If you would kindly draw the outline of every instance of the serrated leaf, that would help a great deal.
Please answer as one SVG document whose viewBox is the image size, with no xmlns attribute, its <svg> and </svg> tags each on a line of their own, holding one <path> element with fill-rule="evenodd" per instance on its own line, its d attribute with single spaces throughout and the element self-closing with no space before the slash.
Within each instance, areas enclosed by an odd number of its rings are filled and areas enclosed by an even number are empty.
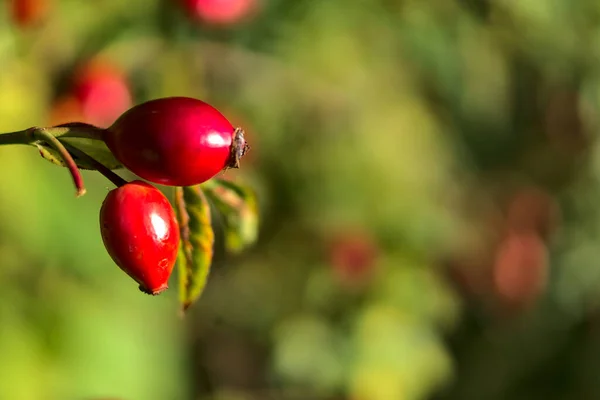
<svg viewBox="0 0 600 400">
<path fill-rule="evenodd" d="M 256 242 L 258 235 L 259 218 L 258 213 L 258 207 L 255 194 L 251 189 L 246 186 L 224 180 L 216 179 L 204 184 L 207 195 L 215 205 L 223 217 L 224 226 L 225 244 L 226 250 L 232 253 L 239 253 Z"/>
<path fill-rule="evenodd" d="M 103 141 L 91 139 L 83 138 L 61 137 L 60 140 L 72 145 L 87 154 L 101 163 L 109 169 L 118 169 L 123 168 L 122 164 L 116 159 Z M 49 146 L 44 143 L 36 143 L 42 157 L 54 164 L 64 167 L 66 166 L 58 153 Z M 97 170 L 92 165 L 83 160 L 78 159 L 74 154 L 73 158 L 79 168 L 90 170 Z"/>
<path fill-rule="evenodd" d="M 178 258 L 179 284 L 180 282 L 179 295 L 180 301 L 183 311 L 187 310 L 201 295 L 206 285 L 209 274 L 213 256 L 214 234 L 211 224 L 211 217 L 210 206 L 206 197 L 200 186 L 192 187 L 176 187 L 175 192 L 175 209 L 181 232 L 181 240 Z"/>
</svg>

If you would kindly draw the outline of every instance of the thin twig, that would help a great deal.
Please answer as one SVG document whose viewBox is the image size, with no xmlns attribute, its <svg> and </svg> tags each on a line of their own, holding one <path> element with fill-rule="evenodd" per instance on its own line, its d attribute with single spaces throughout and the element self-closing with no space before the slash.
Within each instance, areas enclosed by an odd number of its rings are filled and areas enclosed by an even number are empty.
<svg viewBox="0 0 600 400">
<path fill-rule="evenodd" d="M 127 181 L 118 175 L 98 161 L 89 155 L 77 148 L 67 143 L 64 143 L 64 146 L 73 154 L 78 158 L 87 162 L 92 166 L 99 172 L 114 184 L 118 187 L 122 186 L 128 183 Z"/>
</svg>

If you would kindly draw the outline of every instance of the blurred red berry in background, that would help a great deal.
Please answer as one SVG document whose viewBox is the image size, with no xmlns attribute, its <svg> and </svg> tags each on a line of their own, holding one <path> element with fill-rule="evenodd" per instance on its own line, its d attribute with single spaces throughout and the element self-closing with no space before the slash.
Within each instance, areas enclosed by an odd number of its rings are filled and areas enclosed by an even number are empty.
<svg viewBox="0 0 600 400">
<path fill-rule="evenodd" d="M 111 62 L 98 59 L 89 62 L 79 69 L 74 76 L 73 94 L 80 104 L 84 122 L 104 128 L 109 126 L 124 112 L 132 106 L 132 97 L 127 78 L 124 72 Z"/>
<path fill-rule="evenodd" d="M 329 245 L 329 261 L 337 277 L 342 284 L 352 286 L 359 285 L 367 281 L 372 277 L 375 267 L 376 261 L 379 251 L 378 247 L 374 240 L 368 233 L 359 231 L 351 231 L 353 232 L 341 233 L 335 236 Z"/>
<path fill-rule="evenodd" d="M 12 19 L 15 24 L 21 27 L 29 27 L 41 23 L 46 17 L 50 10 L 51 0 L 9 0 L 10 10 Z"/>
<path fill-rule="evenodd" d="M 546 286 L 548 262 L 547 257 L 547 249 L 542 239 L 534 232 L 510 233 L 500 245 L 497 250 L 494 268 L 494 280 L 496 291 L 500 298 L 506 305 L 521 308 L 533 304 L 542 293 Z"/>
<path fill-rule="evenodd" d="M 233 25 L 248 19 L 252 16 L 257 9 L 258 4 L 258 0 L 180 0 L 190 17 L 210 25 Z"/>
</svg>

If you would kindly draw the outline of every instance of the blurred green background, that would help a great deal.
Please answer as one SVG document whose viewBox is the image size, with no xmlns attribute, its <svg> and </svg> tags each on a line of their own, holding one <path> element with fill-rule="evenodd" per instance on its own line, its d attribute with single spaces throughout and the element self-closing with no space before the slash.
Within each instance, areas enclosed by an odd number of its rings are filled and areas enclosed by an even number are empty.
<svg viewBox="0 0 600 400">
<path fill-rule="evenodd" d="M 207 290 L 185 319 L 178 318 L 176 287 L 156 298 L 147 296 L 109 259 L 99 235 L 98 211 L 112 185 L 98 173 L 84 172 L 89 194 L 76 200 L 68 172 L 43 160 L 33 147 L 0 147 L 0 399 L 238 400 L 287 399 L 367 400 L 600 399 L 600 212 L 600 149 L 595 141 L 600 105 L 600 2 L 593 0 L 45 0 L 0 0 L 0 133 L 76 120 L 106 126 L 130 105 L 158 97 L 184 95 L 207 100 L 247 132 L 252 148 L 239 170 L 225 173 L 256 188 L 261 206 L 261 237 L 254 249 L 234 257 L 223 253 L 220 236 Z"/>
</svg>

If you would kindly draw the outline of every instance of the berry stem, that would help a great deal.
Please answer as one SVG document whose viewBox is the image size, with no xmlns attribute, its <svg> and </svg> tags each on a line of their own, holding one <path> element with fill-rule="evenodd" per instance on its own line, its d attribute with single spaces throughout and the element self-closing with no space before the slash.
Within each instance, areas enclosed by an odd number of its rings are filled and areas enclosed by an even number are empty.
<svg viewBox="0 0 600 400">
<path fill-rule="evenodd" d="M 86 191 L 81 174 L 75 162 L 70 154 L 59 140 L 49 132 L 48 132 L 46 128 L 33 127 L 25 131 L 27 135 L 31 137 L 30 143 L 43 142 L 47 144 L 59 153 L 64 162 L 69 170 L 77 190 L 76 194 L 78 198 L 86 193 Z"/>
<path fill-rule="evenodd" d="M 114 184 L 118 187 L 120 187 L 128 183 L 127 181 L 118 175 L 98 161 L 89 155 L 77 148 L 67 143 L 63 144 L 68 150 L 70 152 L 80 159 L 88 162 L 99 172 Z"/>
</svg>

